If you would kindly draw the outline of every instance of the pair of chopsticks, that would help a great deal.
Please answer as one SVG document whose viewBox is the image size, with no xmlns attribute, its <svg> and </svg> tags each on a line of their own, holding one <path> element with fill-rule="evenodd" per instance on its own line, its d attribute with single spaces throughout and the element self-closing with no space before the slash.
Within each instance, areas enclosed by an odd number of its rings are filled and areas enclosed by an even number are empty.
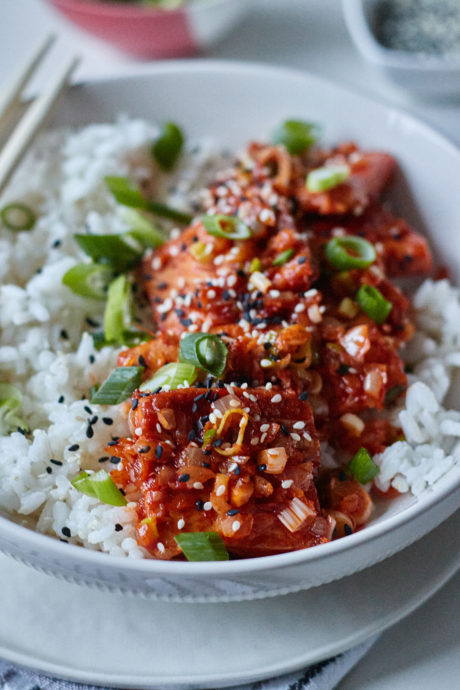
<svg viewBox="0 0 460 690">
<path fill-rule="evenodd" d="M 79 61 L 75 56 L 66 60 L 49 79 L 40 95 L 33 100 L 22 117 L 16 123 L 0 154 L 0 191 L 1 193 L 22 158 L 29 148 L 32 141 L 61 93 L 68 83 L 73 72 Z M 0 125 L 9 118 L 21 106 L 21 93 L 43 59 L 49 52 L 55 41 L 55 36 L 48 36 L 30 56 L 19 72 L 15 74 L 5 89 L 0 90 Z"/>
</svg>

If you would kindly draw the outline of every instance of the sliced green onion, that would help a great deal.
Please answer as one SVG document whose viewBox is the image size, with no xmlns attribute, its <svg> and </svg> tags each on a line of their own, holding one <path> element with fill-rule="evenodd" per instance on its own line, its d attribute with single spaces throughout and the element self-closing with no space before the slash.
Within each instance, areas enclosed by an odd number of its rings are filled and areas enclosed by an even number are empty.
<svg viewBox="0 0 460 690">
<path fill-rule="evenodd" d="M 406 386 L 402 385 L 395 385 L 386 392 L 384 400 L 384 405 L 390 405 L 406 390 Z"/>
<path fill-rule="evenodd" d="M 151 340 L 152 336 L 151 334 L 141 330 L 133 329 L 128 329 L 123 331 L 122 336 L 117 344 L 133 347 L 141 343 Z M 94 348 L 98 351 L 106 346 L 113 345 L 113 341 L 109 341 L 103 331 L 94 331 L 90 333 L 93 340 Z"/>
<path fill-rule="evenodd" d="M 217 532 L 192 532 L 190 533 L 182 533 L 175 536 L 175 540 L 181 549 L 188 561 L 219 561 L 228 560 L 229 556 L 222 538 Z"/>
<path fill-rule="evenodd" d="M 383 324 L 389 315 L 393 307 L 392 303 L 386 299 L 378 289 L 369 285 L 362 285 L 357 292 L 355 299 L 362 310 L 377 324 Z"/>
<path fill-rule="evenodd" d="M 320 133 L 320 128 L 316 124 L 298 120 L 287 120 L 280 125 L 272 134 L 271 139 L 272 143 L 284 146 L 290 154 L 299 154 L 310 148 L 318 138 Z"/>
<path fill-rule="evenodd" d="M 122 272 L 133 268 L 140 259 L 142 255 L 142 251 L 129 245 L 120 235 L 103 235 L 75 234 L 75 239 L 83 251 L 96 262 L 107 264 L 116 271 Z"/>
<path fill-rule="evenodd" d="M 214 236 L 221 237 L 232 240 L 239 240 L 251 238 L 252 233 L 249 227 L 243 223 L 240 219 L 234 216 L 220 215 L 204 215 L 201 219 L 203 225 L 208 233 Z"/>
<path fill-rule="evenodd" d="M 174 122 L 167 122 L 162 125 L 161 133 L 152 146 L 152 155 L 160 167 L 164 170 L 168 171 L 172 170 L 178 159 L 182 150 L 184 142 L 184 138 L 181 130 Z"/>
<path fill-rule="evenodd" d="M 195 242 L 189 246 L 189 250 L 196 260 L 205 263 L 211 260 L 211 253 L 208 249 L 208 245 L 203 242 L 199 241 Z"/>
<path fill-rule="evenodd" d="M 144 369 L 143 367 L 116 367 L 95 393 L 91 397 L 91 403 L 106 405 L 112 405 L 121 403 L 129 397 L 139 386 L 141 382 Z"/>
<path fill-rule="evenodd" d="M 126 234 L 126 235 L 136 241 L 144 250 L 150 248 L 157 248 L 163 244 L 165 240 L 162 231 L 157 227 L 147 218 L 138 211 L 132 208 L 126 207 L 123 211 L 122 216 L 125 221 L 132 227 Z"/>
<path fill-rule="evenodd" d="M 36 222 L 36 215 L 30 207 L 20 202 L 13 202 L 0 209 L 0 217 L 1 221 L 6 228 L 10 230 L 17 231 L 31 230 L 34 226 Z"/>
<path fill-rule="evenodd" d="M 108 298 L 104 315 L 104 331 L 106 339 L 110 342 L 115 343 L 119 343 L 122 341 L 124 332 L 131 321 L 132 317 L 131 288 L 130 284 L 123 274 L 110 283 L 108 294 Z"/>
<path fill-rule="evenodd" d="M 342 271 L 353 269 L 362 269 L 366 268 L 374 262 L 376 258 L 376 252 L 374 246 L 366 240 L 360 237 L 350 235 L 343 237 L 335 237 L 328 242 L 325 247 L 325 253 L 328 260 L 334 267 Z"/>
<path fill-rule="evenodd" d="M 346 165 L 331 165 L 315 169 L 309 172 L 306 179 L 306 186 L 309 191 L 314 193 L 326 191 L 333 188 L 346 181 L 350 175 L 350 168 Z"/>
<path fill-rule="evenodd" d="M 18 429 L 24 430 L 28 429 L 27 425 L 16 413 L 21 408 L 23 399 L 20 391 L 15 387 L 8 383 L 0 383 L 0 435 L 6 435 Z"/>
<path fill-rule="evenodd" d="M 62 278 L 62 283 L 68 287 L 76 294 L 86 297 L 101 300 L 107 299 L 107 294 L 109 283 L 114 279 L 114 273 L 108 266 L 94 263 L 78 264 L 67 271 Z"/>
<path fill-rule="evenodd" d="M 294 254 L 294 250 L 295 249 L 291 248 L 282 252 L 276 257 L 272 263 L 273 266 L 280 266 L 286 263 L 291 259 Z"/>
<path fill-rule="evenodd" d="M 114 506 L 123 506 L 127 505 L 127 501 L 125 497 L 117 487 L 108 473 L 104 469 L 91 474 L 85 471 L 82 472 L 73 479 L 71 483 L 77 490 L 84 494 L 98 499 L 103 503 Z"/>
<path fill-rule="evenodd" d="M 224 371 L 226 364 L 228 351 L 226 346 L 219 336 L 202 333 L 192 333 L 186 335 L 180 342 L 179 360 L 182 362 L 187 362 L 207 371 L 214 376 L 220 376 Z"/>
<path fill-rule="evenodd" d="M 218 431 L 214 428 L 210 428 L 205 431 L 205 432 L 203 436 L 203 447 L 205 448 L 210 445 L 216 436 Z"/>
<path fill-rule="evenodd" d="M 137 187 L 126 178 L 122 177 L 109 176 L 104 178 L 106 185 L 117 201 L 122 205 L 151 212 L 152 214 L 188 225 L 193 218 L 190 214 L 185 213 L 172 208 L 161 203 L 146 200 Z"/>
<path fill-rule="evenodd" d="M 139 388 L 142 391 L 146 391 L 151 392 L 167 385 L 171 391 L 185 384 L 191 386 L 195 381 L 198 375 L 196 367 L 187 363 L 171 363 L 164 366 L 157 371 L 152 378 L 142 384 Z"/>
<path fill-rule="evenodd" d="M 259 258 L 255 257 L 251 262 L 249 266 L 249 273 L 251 274 L 255 272 L 260 272 L 262 268 L 262 264 Z"/>
<path fill-rule="evenodd" d="M 347 469 L 360 484 L 365 484 L 372 480 L 380 471 L 379 467 L 373 461 L 370 455 L 366 449 L 362 447 L 359 450 L 348 464 Z"/>
</svg>

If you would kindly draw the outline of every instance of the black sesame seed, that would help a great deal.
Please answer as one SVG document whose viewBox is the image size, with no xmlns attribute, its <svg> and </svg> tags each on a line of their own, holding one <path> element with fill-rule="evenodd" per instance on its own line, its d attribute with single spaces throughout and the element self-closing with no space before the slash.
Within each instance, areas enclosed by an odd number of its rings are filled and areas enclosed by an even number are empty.
<svg viewBox="0 0 460 690">
<path fill-rule="evenodd" d="M 161 392 L 162 387 L 161 386 L 157 388 L 153 391 L 152 392 L 153 395 L 158 394 L 160 392 Z"/>
<path fill-rule="evenodd" d="M 257 470 L 260 471 L 266 471 L 267 467 L 267 465 L 265 464 L 259 464 L 261 465 L 257 465 Z"/>
<path fill-rule="evenodd" d="M 106 444 L 108 445 L 106 446 L 110 446 L 109 447 L 117 445 L 117 440 L 114 439 L 112 440 Z"/>
<path fill-rule="evenodd" d="M 79 450 L 79 444 L 72 444 L 72 445 L 68 447 L 68 450 L 72 452 Z"/>
<path fill-rule="evenodd" d="M 298 258 L 298 264 L 302 264 L 306 263 L 306 259 L 307 260 L 305 256 L 303 256 Z"/>
<path fill-rule="evenodd" d="M 141 454 L 144 454 L 149 452 L 150 450 L 150 446 L 143 446 L 137 451 Z"/>
<path fill-rule="evenodd" d="M 51 463 L 58 466 L 62 466 L 64 464 L 60 461 L 55 459 L 50 459 L 50 463 Z"/>
<path fill-rule="evenodd" d="M 334 539 L 337 538 L 338 535 L 337 530 L 335 527 L 332 534 L 332 538 Z"/>
<path fill-rule="evenodd" d="M 61 531 L 64 536 L 70 538 L 71 536 L 71 530 L 66 526 L 64 526 Z"/>
<path fill-rule="evenodd" d="M 203 461 L 202 464 L 202 466 L 206 468 L 210 468 L 211 466 L 211 464 L 207 462 Z"/>
<path fill-rule="evenodd" d="M 98 419 L 98 416 L 96 415 L 89 420 L 89 424 L 93 425 L 97 423 Z"/>
<path fill-rule="evenodd" d="M 117 456 L 111 456 L 110 459 L 110 463 L 114 464 L 118 464 L 120 462 L 121 458 Z"/>
<path fill-rule="evenodd" d="M 63 543 L 68 543 L 66 544 L 70 543 L 66 540 L 61 538 L 58 540 Z"/>
<path fill-rule="evenodd" d="M 68 332 L 64 329 L 63 328 L 60 332 L 60 336 L 62 340 L 63 339 L 68 340 L 69 339 Z"/>
<path fill-rule="evenodd" d="M 160 444 L 156 447 L 155 451 L 155 455 L 157 459 L 161 458 L 163 452 L 163 448 Z"/>
<path fill-rule="evenodd" d="M 243 278 L 247 277 L 246 276 L 245 272 L 241 269 L 238 269 L 236 272 L 239 277 Z"/>
<path fill-rule="evenodd" d="M 195 402 L 197 402 L 204 398 L 204 394 L 202 393 L 198 395 L 192 400 Z"/>
<path fill-rule="evenodd" d="M 46 472 L 49 474 L 53 473 L 52 472 L 52 468 L 48 466 L 46 468 Z"/>
<path fill-rule="evenodd" d="M 196 413 L 198 409 L 198 407 L 196 403 L 193 403 L 191 409 L 192 413 Z"/>
<path fill-rule="evenodd" d="M 131 405 L 131 409 L 134 410 L 138 407 L 138 402 L 139 402 L 137 398 L 135 398 L 134 400 L 133 398 Z"/>
<path fill-rule="evenodd" d="M 150 274 L 143 274 L 142 276 L 142 280 L 144 281 L 148 281 L 152 280 L 153 276 Z"/>
<path fill-rule="evenodd" d="M 213 443 L 212 445 L 216 448 L 221 446 L 223 442 L 223 439 L 216 439 Z"/>
<path fill-rule="evenodd" d="M 237 476 L 240 475 L 241 472 L 241 468 L 238 466 L 234 469 L 233 474 Z"/>
<path fill-rule="evenodd" d="M 197 510 L 200 511 L 203 509 L 203 505 L 204 505 L 202 500 L 197 500 L 195 504 Z"/>
<path fill-rule="evenodd" d="M 190 475 L 186 473 L 183 474 L 178 477 L 179 481 L 179 482 L 183 483 L 188 481 L 190 479 Z"/>
<path fill-rule="evenodd" d="M 98 462 L 101 463 L 105 462 L 110 459 L 109 458 L 108 456 L 103 456 L 98 459 Z"/>
<path fill-rule="evenodd" d="M 126 493 L 123 488 L 119 488 L 119 492 L 124 496 L 126 495 Z"/>
<path fill-rule="evenodd" d="M 63 395 L 61 395 L 58 399 L 58 403 L 62 403 L 61 404 L 63 403 L 65 399 Z"/>
<path fill-rule="evenodd" d="M 86 430 L 86 434 L 87 438 L 92 438 L 94 435 L 94 431 L 91 425 L 88 425 L 87 429 Z"/>
<path fill-rule="evenodd" d="M 201 452 L 206 456 L 208 456 L 212 454 L 212 451 L 210 449 L 206 449 Z"/>
<path fill-rule="evenodd" d="M 280 424 L 280 428 L 284 435 L 289 436 L 290 433 L 286 426 L 282 424 Z"/>
<path fill-rule="evenodd" d="M 185 327 L 189 327 L 193 323 L 192 319 L 188 318 L 181 318 L 180 321 L 181 325 L 182 325 Z"/>
<path fill-rule="evenodd" d="M 52 245 L 53 248 L 58 248 L 60 245 L 61 247 L 62 241 L 59 239 L 58 239 L 54 241 Z"/>
<path fill-rule="evenodd" d="M 118 532 L 122 531 L 123 530 L 123 526 L 121 524 L 117 523 L 116 523 L 114 527 L 115 531 Z"/>
<path fill-rule="evenodd" d="M 84 410 L 90 415 L 92 415 L 93 414 L 92 409 L 88 406 L 84 406 Z"/>
<path fill-rule="evenodd" d="M 230 299 L 230 295 L 228 290 L 224 290 L 222 294 L 224 301 L 228 301 Z"/>
<path fill-rule="evenodd" d="M 92 354 L 91 354 L 88 359 L 90 364 L 94 364 L 95 360 L 95 356 Z"/>
<path fill-rule="evenodd" d="M 347 481 L 348 478 L 346 473 L 342 470 L 341 470 L 338 475 L 339 481 L 344 482 L 342 481 Z"/>
<path fill-rule="evenodd" d="M 102 420 L 104 424 L 109 425 L 109 426 L 113 424 L 113 419 L 109 417 L 103 417 Z"/>
<path fill-rule="evenodd" d="M 263 345 L 264 349 L 268 351 L 269 350 L 271 349 L 272 345 L 270 342 L 265 342 Z"/>
<path fill-rule="evenodd" d="M 193 429 L 188 432 L 188 441 L 194 441 L 196 437 L 196 431 Z"/>
<path fill-rule="evenodd" d="M 167 284 L 166 282 L 162 282 L 157 285 L 158 290 L 159 289 L 162 290 L 167 288 Z"/>
<path fill-rule="evenodd" d="M 86 317 L 85 322 L 91 327 L 96 328 L 100 326 L 100 324 L 89 317 Z"/>
<path fill-rule="evenodd" d="M 226 512 L 228 516 L 233 516 L 238 514 L 239 512 L 239 510 L 235 508 L 236 509 L 232 509 Z"/>
<path fill-rule="evenodd" d="M 347 536 L 352 534 L 353 532 L 352 528 L 347 524 L 344 524 L 344 532 Z"/>
<path fill-rule="evenodd" d="M 308 392 L 305 391 L 305 392 L 300 393 L 299 396 L 298 395 L 300 401 L 304 401 L 308 400 Z"/>
<path fill-rule="evenodd" d="M 165 320 L 167 317 L 166 311 L 165 313 L 162 313 L 159 319 L 161 322 Z"/>
</svg>

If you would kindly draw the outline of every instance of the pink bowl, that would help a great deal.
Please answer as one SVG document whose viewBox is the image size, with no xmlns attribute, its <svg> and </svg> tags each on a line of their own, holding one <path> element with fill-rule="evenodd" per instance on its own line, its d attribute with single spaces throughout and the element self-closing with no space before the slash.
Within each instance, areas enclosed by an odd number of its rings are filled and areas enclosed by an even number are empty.
<svg viewBox="0 0 460 690">
<path fill-rule="evenodd" d="M 195 3 L 187 4 L 176 10 L 164 10 L 147 7 L 103 1 L 71 0 L 47 0 L 68 19 L 86 31 L 111 44 L 123 51 L 142 58 L 184 56 L 203 50 L 219 39 L 236 24 L 246 9 L 246 0 L 205 0 Z"/>
</svg>

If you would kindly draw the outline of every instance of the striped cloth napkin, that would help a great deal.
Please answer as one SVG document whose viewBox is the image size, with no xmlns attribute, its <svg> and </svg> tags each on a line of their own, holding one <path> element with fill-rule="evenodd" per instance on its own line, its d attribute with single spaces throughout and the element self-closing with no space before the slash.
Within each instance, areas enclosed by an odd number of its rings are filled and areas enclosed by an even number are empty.
<svg viewBox="0 0 460 690">
<path fill-rule="evenodd" d="M 296 672 L 285 675 L 272 679 L 231 688 L 227 690 L 333 690 L 344 676 L 359 662 L 375 642 L 378 636 L 374 636 L 365 642 L 337 656 Z M 0 690 L 109 690 L 111 689 L 84 685 L 43 676 L 35 672 L 17 667 L 5 661 L 0 661 Z M 156 690 L 163 690 L 159 686 Z"/>
</svg>

